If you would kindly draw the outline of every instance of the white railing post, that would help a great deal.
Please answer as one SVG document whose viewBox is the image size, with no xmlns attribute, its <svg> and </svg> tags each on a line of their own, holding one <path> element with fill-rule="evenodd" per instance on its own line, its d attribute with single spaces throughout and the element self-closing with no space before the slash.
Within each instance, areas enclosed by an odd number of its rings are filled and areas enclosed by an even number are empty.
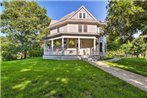
<svg viewBox="0 0 147 98">
<path fill-rule="evenodd" d="M 64 38 L 62 38 L 62 55 L 64 55 Z"/>
<path fill-rule="evenodd" d="M 80 55 L 80 38 L 78 38 L 78 55 Z"/>
<path fill-rule="evenodd" d="M 54 43 L 53 45 L 54 41 L 55 40 L 51 40 L 51 49 L 53 53 L 53 51 Z"/>
<path fill-rule="evenodd" d="M 93 50 L 95 56 L 96 44 L 96 39 L 93 39 L 94 43 L 93 41 L 93 45 L 94 49 Z"/>
</svg>

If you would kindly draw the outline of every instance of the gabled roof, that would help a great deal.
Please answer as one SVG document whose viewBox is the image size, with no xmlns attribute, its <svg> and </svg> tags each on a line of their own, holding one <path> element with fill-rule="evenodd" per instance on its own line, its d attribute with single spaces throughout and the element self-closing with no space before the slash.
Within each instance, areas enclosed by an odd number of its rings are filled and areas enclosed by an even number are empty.
<svg viewBox="0 0 147 98">
<path fill-rule="evenodd" d="M 73 12 L 72 12 L 68 14 L 59 20 L 63 20 L 67 19 L 72 16 L 75 12 L 74 10 Z"/>
<path fill-rule="evenodd" d="M 55 23 L 59 21 L 57 20 L 51 20 L 50 25 Z"/>
<path fill-rule="evenodd" d="M 70 15 L 72 16 L 67 19 L 70 19 L 82 9 L 84 9 L 94 20 L 98 20 L 86 9 L 83 5 L 77 10 L 75 10 L 77 11 L 73 13 L 75 14 Z"/>
<path fill-rule="evenodd" d="M 53 21 L 55 20 L 51 21 L 51 23 L 49 27 L 50 29 L 60 25 L 62 25 L 69 22 L 87 22 L 87 21 L 91 23 L 97 23 L 97 25 L 104 25 L 104 23 L 102 23 L 95 18 L 86 8 L 82 5 L 79 9 L 68 14 L 62 18 L 58 21 Z M 90 20 L 85 19 L 83 20 L 84 19 L 79 20 L 81 19 L 72 19 L 72 17 L 78 13 L 81 9 L 84 9 L 89 15 L 92 19 Z"/>
</svg>

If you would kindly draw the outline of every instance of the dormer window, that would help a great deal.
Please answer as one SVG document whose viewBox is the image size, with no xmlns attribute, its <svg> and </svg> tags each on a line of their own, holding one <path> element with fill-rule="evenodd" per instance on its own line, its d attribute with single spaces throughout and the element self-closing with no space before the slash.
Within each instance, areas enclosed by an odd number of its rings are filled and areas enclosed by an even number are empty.
<svg viewBox="0 0 147 98">
<path fill-rule="evenodd" d="M 83 13 L 83 19 L 85 19 L 85 13 Z"/>
<path fill-rule="evenodd" d="M 79 13 L 79 19 L 85 19 L 86 17 L 86 13 Z"/>
<path fill-rule="evenodd" d="M 81 20 L 82 16 L 82 13 L 79 13 L 79 17 Z"/>
</svg>

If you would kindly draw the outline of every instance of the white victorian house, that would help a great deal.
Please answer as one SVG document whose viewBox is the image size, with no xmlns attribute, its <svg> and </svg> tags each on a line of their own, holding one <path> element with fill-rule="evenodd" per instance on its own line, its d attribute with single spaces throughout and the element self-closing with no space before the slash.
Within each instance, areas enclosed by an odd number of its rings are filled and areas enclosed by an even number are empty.
<svg viewBox="0 0 147 98">
<path fill-rule="evenodd" d="M 57 21 L 56 20 L 52 20 L 50 25 L 49 27 L 50 31 L 50 35 L 49 35 L 43 39 L 44 41 L 44 51 L 43 58 L 46 59 L 82 59 L 80 58 L 85 57 L 89 58 L 91 57 L 95 58 L 104 57 L 106 54 L 106 37 L 102 29 L 102 25 L 103 26 L 106 24 L 99 21 L 83 6 L 82 6 L 76 11 L 74 11 Z"/>
</svg>

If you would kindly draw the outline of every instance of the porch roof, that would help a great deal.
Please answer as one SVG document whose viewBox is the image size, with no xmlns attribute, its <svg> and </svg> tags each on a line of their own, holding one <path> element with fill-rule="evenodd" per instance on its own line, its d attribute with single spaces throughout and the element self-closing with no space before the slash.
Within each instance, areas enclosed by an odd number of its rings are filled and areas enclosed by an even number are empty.
<svg viewBox="0 0 147 98">
<path fill-rule="evenodd" d="M 98 33 L 92 33 L 88 32 L 90 33 L 86 33 L 82 32 L 84 33 L 74 32 L 69 32 L 71 33 L 67 32 L 61 32 L 53 34 L 52 34 L 48 36 L 43 38 L 44 40 L 47 39 L 61 36 L 62 35 L 75 36 L 96 36 L 97 37 L 101 35 Z"/>
<path fill-rule="evenodd" d="M 106 23 L 104 23 L 94 20 L 87 20 L 83 19 L 85 20 L 79 19 L 68 19 L 66 20 L 62 20 L 53 24 L 52 23 L 49 27 L 49 29 L 53 29 L 59 27 L 63 25 L 65 25 L 69 23 L 75 24 L 79 23 L 78 24 L 82 23 L 83 24 L 91 24 L 95 25 L 100 26 L 106 25 Z"/>
</svg>

